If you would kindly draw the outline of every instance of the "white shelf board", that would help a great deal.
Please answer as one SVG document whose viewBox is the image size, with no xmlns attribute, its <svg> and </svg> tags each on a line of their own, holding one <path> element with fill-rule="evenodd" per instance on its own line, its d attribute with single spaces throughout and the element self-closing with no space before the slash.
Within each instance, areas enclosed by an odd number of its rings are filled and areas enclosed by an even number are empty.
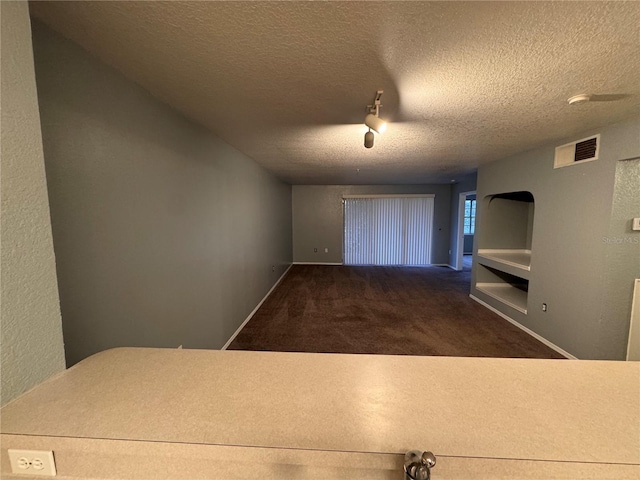
<svg viewBox="0 0 640 480">
<path fill-rule="evenodd" d="M 476 287 L 478 291 L 482 292 L 503 303 L 525 314 L 527 313 L 527 299 L 528 293 L 508 283 L 477 283 Z"/>
<path fill-rule="evenodd" d="M 487 266 L 525 279 L 529 279 L 531 256 L 531 250 L 523 249 L 479 249 L 477 255 L 477 262 Z"/>
</svg>

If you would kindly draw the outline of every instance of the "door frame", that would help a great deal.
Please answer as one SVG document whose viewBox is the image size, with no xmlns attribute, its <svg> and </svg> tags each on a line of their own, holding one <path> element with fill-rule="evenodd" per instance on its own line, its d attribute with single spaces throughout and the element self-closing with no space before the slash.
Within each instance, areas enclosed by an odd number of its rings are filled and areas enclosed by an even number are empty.
<svg viewBox="0 0 640 480">
<path fill-rule="evenodd" d="M 464 209 L 466 197 L 469 195 L 476 194 L 476 190 L 472 191 L 462 192 L 459 195 L 458 215 L 457 236 L 457 248 L 454 267 L 456 271 L 461 271 L 463 267 L 464 238 Z M 477 213 L 477 206 L 476 211 Z"/>
</svg>

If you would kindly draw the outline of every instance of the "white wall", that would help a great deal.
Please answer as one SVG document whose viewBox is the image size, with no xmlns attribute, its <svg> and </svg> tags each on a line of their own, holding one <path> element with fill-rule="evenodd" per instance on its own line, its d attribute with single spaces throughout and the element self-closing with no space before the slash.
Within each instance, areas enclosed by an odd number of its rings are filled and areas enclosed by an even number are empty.
<svg viewBox="0 0 640 480">
<path fill-rule="evenodd" d="M 1 381 L 0 402 L 4 404 L 65 367 L 60 311 L 49 212 L 34 70 L 30 25 L 27 2 L 4 2 L 0 3 L 1 41 L 1 245 L 2 282 L 1 287 Z"/>
</svg>

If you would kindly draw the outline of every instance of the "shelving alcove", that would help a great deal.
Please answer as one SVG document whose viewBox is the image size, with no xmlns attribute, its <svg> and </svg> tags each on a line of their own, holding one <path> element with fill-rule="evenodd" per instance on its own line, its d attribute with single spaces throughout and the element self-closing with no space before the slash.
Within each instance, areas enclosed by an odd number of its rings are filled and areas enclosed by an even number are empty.
<svg viewBox="0 0 640 480">
<path fill-rule="evenodd" d="M 478 247 L 476 259 L 476 279 L 475 288 L 506 306 L 525 314 L 527 310 L 529 282 L 531 267 L 531 246 L 533 230 L 534 206 L 534 197 L 530 192 L 520 191 L 488 195 L 483 198 L 482 213 L 478 238 Z"/>
</svg>

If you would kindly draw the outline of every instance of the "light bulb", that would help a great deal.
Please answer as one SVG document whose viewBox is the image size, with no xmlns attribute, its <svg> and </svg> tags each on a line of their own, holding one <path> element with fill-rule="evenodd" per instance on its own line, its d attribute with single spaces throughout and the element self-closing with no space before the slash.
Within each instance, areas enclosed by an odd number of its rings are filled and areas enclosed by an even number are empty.
<svg viewBox="0 0 640 480">
<path fill-rule="evenodd" d="M 364 138 L 364 144 L 365 148 L 372 148 L 374 144 L 374 136 L 373 132 L 369 131 L 365 133 Z"/>
</svg>

